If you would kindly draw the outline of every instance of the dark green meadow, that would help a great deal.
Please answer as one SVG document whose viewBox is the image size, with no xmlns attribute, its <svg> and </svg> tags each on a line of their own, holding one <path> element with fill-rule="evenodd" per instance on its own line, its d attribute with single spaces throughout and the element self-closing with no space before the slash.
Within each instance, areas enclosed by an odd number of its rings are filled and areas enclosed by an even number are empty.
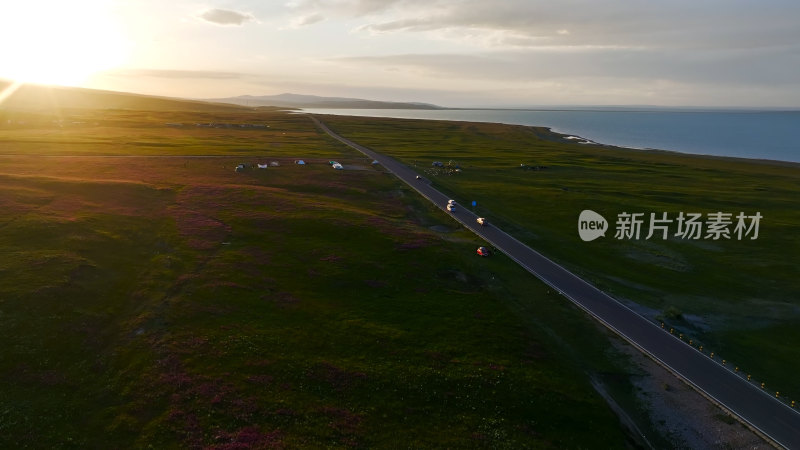
<svg viewBox="0 0 800 450">
<path fill-rule="evenodd" d="M 302 447 L 625 448 L 629 441 L 616 416 L 589 384 L 590 375 L 602 381 L 626 379 L 630 370 L 609 349 L 609 334 L 502 255 L 482 260 L 473 253 L 479 241 L 392 176 L 370 166 L 369 161 L 318 132 L 306 117 L 270 112 L 143 112 L 94 110 L 69 112 L 69 126 L 54 126 L 50 115 L 3 112 L 3 118 L 23 122 L 0 127 L 0 154 L 0 173 L 0 441 L 0 448 L 293 448 Z M 165 122 L 268 123 L 269 129 L 167 127 Z M 234 173 L 235 164 L 274 161 L 282 166 Z M 334 171 L 326 163 L 333 158 L 358 170 Z M 525 223 L 512 207 L 506 212 L 509 223 Z M 366 143 L 393 153 L 395 149 L 374 139 Z M 615 381 L 608 388 L 625 393 L 629 385 Z M 292 164 L 299 157 L 311 162 L 306 167 Z M 332 123 L 346 134 L 343 118 Z M 456 190 L 455 177 L 442 185 Z"/>
<path fill-rule="evenodd" d="M 572 143 L 542 128 L 474 123 L 326 116 L 322 119 L 335 131 L 352 140 L 398 158 L 426 173 L 431 180 L 463 205 L 477 200 L 477 211 L 538 250 L 654 320 L 685 334 L 695 344 L 737 366 L 789 400 L 800 400 L 800 357 L 795 343 L 800 342 L 800 278 L 797 265 L 800 252 L 799 165 L 687 155 L 665 152 L 632 150 Z M 670 237 L 665 241 L 660 235 L 646 240 L 649 214 L 667 212 L 672 220 L 681 212 L 707 214 L 720 211 L 734 215 L 762 213 L 758 239 L 685 240 L 676 238 L 677 224 L 670 224 Z M 591 242 L 581 242 L 577 232 L 578 214 L 588 208 L 605 216 L 610 228 L 605 237 Z M 618 213 L 645 213 L 645 223 L 640 240 L 614 239 Z M 438 173 L 431 168 L 432 161 L 456 162 L 464 171 L 453 175 Z"/>
</svg>

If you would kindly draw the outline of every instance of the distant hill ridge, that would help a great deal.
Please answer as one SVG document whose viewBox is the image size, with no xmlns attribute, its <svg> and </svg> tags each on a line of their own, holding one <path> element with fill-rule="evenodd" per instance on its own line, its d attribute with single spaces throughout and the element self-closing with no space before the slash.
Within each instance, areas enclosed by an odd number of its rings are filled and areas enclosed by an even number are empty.
<svg viewBox="0 0 800 450">
<path fill-rule="evenodd" d="M 152 96 L 130 93 L 70 87 L 29 84 L 23 84 L 12 88 L 12 82 L 5 80 L 0 80 L 0 93 L 9 89 L 0 102 L 0 109 L 49 110 L 76 109 L 119 109 L 165 111 L 240 111 L 246 109 L 239 106 L 228 104 L 215 104 L 209 102 L 176 98 Z"/>
<path fill-rule="evenodd" d="M 300 108 L 337 108 L 390 109 L 443 109 L 442 107 L 432 104 L 416 102 L 395 102 L 368 100 L 355 98 L 328 97 L 287 93 L 282 94 L 258 96 L 246 95 L 225 98 L 203 99 L 210 102 L 229 103 L 244 106 L 256 107 L 261 106 L 270 106 Z"/>
<path fill-rule="evenodd" d="M 436 105 L 426 103 L 377 101 L 353 98 L 315 96 L 286 93 L 277 95 L 259 96 L 246 95 L 228 98 L 208 99 L 186 99 L 82 88 L 31 84 L 24 84 L 12 87 L 12 81 L 0 79 L 0 100 L 0 109 L 53 110 L 66 109 L 119 109 L 144 110 L 207 111 L 228 111 L 267 107 L 286 108 L 353 108 L 378 109 L 445 109 Z"/>
</svg>

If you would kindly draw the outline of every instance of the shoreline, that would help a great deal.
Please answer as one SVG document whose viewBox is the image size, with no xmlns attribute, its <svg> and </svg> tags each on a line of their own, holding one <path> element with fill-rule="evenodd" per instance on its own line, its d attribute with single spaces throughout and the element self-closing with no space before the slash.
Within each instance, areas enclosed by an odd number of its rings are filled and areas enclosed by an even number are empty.
<svg viewBox="0 0 800 450">
<path fill-rule="evenodd" d="M 563 139 L 571 136 L 582 140 L 584 145 L 650 152 L 667 153 L 684 156 L 708 158 L 729 158 L 745 162 L 756 162 L 762 164 L 784 165 L 790 167 L 800 167 L 800 160 L 796 161 L 763 157 L 754 157 L 716 154 L 698 151 L 698 152 L 650 147 L 605 143 L 600 139 L 596 140 L 584 137 L 579 133 L 575 133 L 564 130 L 563 127 L 520 123 L 513 123 L 505 121 L 483 120 L 473 120 L 462 118 L 410 117 L 412 110 L 397 110 L 397 115 L 381 115 L 375 110 L 354 109 L 351 111 L 346 109 L 306 108 L 291 113 L 349 116 L 354 117 L 411 120 L 426 120 L 452 122 L 477 123 L 489 123 L 545 129 L 550 133 Z M 443 111 L 507 111 L 522 112 L 526 111 L 543 112 L 578 112 L 601 113 L 638 112 L 675 113 L 679 111 L 614 110 L 606 111 L 570 109 L 556 110 L 539 109 L 535 110 L 489 109 L 443 109 L 441 110 L 419 110 L 425 113 Z M 768 113 L 783 112 L 798 112 L 793 110 L 789 111 L 757 111 L 740 111 L 746 113 L 764 112 Z M 701 113 L 707 111 L 680 111 L 688 113 Z M 712 111 L 716 112 L 736 112 L 734 111 Z M 396 110 L 386 109 L 379 112 Z M 358 114 L 359 111 L 370 113 Z"/>
<path fill-rule="evenodd" d="M 642 152 L 671 154 L 676 156 L 697 157 L 707 159 L 732 159 L 740 162 L 744 162 L 775 165 L 800 168 L 800 162 L 760 158 L 752 158 L 736 156 L 728 156 L 703 153 L 693 153 L 674 150 L 669 150 L 645 147 L 623 146 L 621 145 L 607 144 L 591 140 L 577 135 L 559 132 L 549 127 L 540 127 L 547 129 L 551 134 L 565 136 L 564 139 L 568 139 L 572 140 L 579 139 L 585 142 L 577 142 L 580 144 L 627 150 L 632 150 Z M 525 125 L 506 124 L 502 125 L 523 126 Z"/>
</svg>

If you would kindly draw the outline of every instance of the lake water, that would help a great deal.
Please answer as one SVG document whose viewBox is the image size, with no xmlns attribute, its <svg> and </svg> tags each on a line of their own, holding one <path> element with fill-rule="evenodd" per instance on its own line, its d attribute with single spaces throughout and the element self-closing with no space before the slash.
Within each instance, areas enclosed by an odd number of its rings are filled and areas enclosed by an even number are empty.
<svg viewBox="0 0 800 450">
<path fill-rule="evenodd" d="M 652 111 L 620 110 L 405 110 L 379 109 L 321 109 L 312 108 L 304 110 L 313 113 L 363 116 L 486 122 L 548 127 L 557 132 L 578 136 L 600 143 L 626 147 L 667 150 L 687 153 L 800 162 L 800 111 L 690 111 L 662 110 Z"/>
</svg>

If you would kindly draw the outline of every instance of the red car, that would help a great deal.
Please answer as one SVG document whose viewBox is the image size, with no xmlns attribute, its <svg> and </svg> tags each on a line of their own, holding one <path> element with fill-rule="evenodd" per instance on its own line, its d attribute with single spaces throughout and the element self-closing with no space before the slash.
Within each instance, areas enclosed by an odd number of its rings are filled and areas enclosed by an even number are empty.
<svg viewBox="0 0 800 450">
<path fill-rule="evenodd" d="M 479 256 L 483 256 L 485 257 L 490 255 L 490 251 L 485 247 L 482 246 L 477 249 L 477 253 Z"/>
</svg>

